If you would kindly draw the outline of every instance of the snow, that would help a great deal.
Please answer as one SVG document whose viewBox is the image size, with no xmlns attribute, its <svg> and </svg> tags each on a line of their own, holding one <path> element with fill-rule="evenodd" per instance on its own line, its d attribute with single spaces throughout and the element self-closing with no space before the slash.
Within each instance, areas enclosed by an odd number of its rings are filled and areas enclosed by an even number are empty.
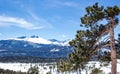
<svg viewBox="0 0 120 74">
<path fill-rule="evenodd" d="M 27 41 L 35 43 L 44 44 L 51 44 L 51 42 L 45 39 L 41 38 L 28 38 L 30 37 L 22 39 L 18 38 L 11 38 L 12 40 L 16 40 Z"/>
<path fill-rule="evenodd" d="M 7 69 L 17 71 L 27 72 L 29 68 L 35 66 L 35 65 L 39 67 L 39 74 L 45 74 L 50 71 L 51 71 L 52 74 L 58 74 L 57 69 L 55 63 L 0 63 L 0 68 L 5 69 Z M 92 61 L 87 64 L 88 67 L 92 67 L 95 66 L 95 68 L 100 68 L 100 70 L 102 70 L 105 74 L 109 74 L 111 71 L 111 64 L 109 64 L 109 65 L 104 67 L 103 65 L 101 68 L 100 63 L 101 62 L 96 61 Z M 119 71 L 120 67 L 120 60 L 117 60 L 117 71 L 118 73 L 116 74 L 120 74 L 120 69 Z M 61 74 L 75 74 L 78 72 L 67 72 L 65 73 L 58 73 Z M 91 70 L 92 69 L 87 68 L 85 69 L 89 72 L 87 73 L 90 74 Z M 86 74 L 86 71 L 84 70 L 82 70 L 81 74 Z M 49 68 L 52 67 L 52 69 Z"/>
<path fill-rule="evenodd" d="M 63 46 L 69 46 L 69 42 L 68 44 L 69 41 L 61 42 L 63 41 L 52 41 L 36 36 L 38 37 L 31 37 L 19 38 L 21 37 L 15 38 L 10 38 L 10 40 L 16 40 L 23 41 L 27 41 L 35 43 L 44 44 L 51 44 Z"/>
<path fill-rule="evenodd" d="M 5 69 L 7 69 L 15 71 L 27 72 L 30 67 L 37 66 L 39 67 L 39 74 L 45 74 L 50 71 L 50 68 L 48 68 L 52 65 L 51 64 L 43 63 L 0 63 L 0 68 L 7 70 Z M 57 73 L 52 73 L 55 74 Z M 55 68 L 55 70 L 56 70 L 56 69 Z"/>
<path fill-rule="evenodd" d="M 110 49 L 106 48 L 102 48 L 101 51 L 104 52 L 111 52 Z"/>
<path fill-rule="evenodd" d="M 29 67 L 30 69 L 29 64 L 27 64 L 21 63 L 23 64 L 19 63 L 0 63 L 0 68 L 5 69 L 14 70 L 15 71 L 19 71 L 26 72 L 28 69 Z"/>
<path fill-rule="evenodd" d="M 0 50 L 0 52 L 5 51 L 7 50 Z"/>
<path fill-rule="evenodd" d="M 54 48 L 49 51 L 51 52 L 57 52 L 61 50 L 57 49 Z"/>
</svg>

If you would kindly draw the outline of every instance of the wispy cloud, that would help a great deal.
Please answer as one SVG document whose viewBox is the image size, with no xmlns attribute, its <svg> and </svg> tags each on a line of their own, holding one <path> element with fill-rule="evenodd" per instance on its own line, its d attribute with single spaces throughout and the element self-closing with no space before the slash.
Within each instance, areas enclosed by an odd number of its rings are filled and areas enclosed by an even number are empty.
<svg viewBox="0 0 120 74">
<path fill-rule="evenodd" d="M 73 2 L 64 2 L 63 5 L 66 6 L 70 7 L 74 7 L 78 8 L 79 6 L 77 3 Z M 61 4 L 62 6 L 62 1 Z"/>
<path fill-rule="evenodd" d="M 53 27 L 51 23 L 46 20 L 46 19 L 42 17 L 37 15 L 34 10 L 37 10 L 35 9 L 39 10 L 39 7 L 35 7 L 38 5 L 35 5 L 34 7 L 34 1 L 30 0 L 28 1 L 26 1 L 28 2 L 24 4 L 22 1 L 17 1 L 13 2 L 18 6 L 19 6 L 20 10 L 23 11 L 25 11 L 23 12 L 27 14 L 25 16 L 29 17 L 28 20 L 31 21 L 29 22 L 28 21 L 25 22 L 27 22 L 30 24 L 32 24 L 34 27 L 34 29 L 35 29 L 39 28 L 37 29 L 42 28 L 52 28 Z M 35 25 L 41 26 L 39 27 L 34 26 Z M 35 3 L 38 2 L 40 1 L 36 1 Z M 30 23 L 30 22 L 32 22 L 32 23 Z M 44 11 L 43 10 L 43 12 L 44 12 Z"/>
<path fill-rule="evenodd" d="M 63 34 L 62 37 L 64 38 L 68 37 L 67 36 Z"/>
<path fill-rule="evenodd" d="M 67 1 L 57 0 L 51 0 L 53 1 L 50 0 L 48 1 L 46 1 L 46 3 L 48 6 L 55 7 L 59 7 L 63 6 L 64 8 L 64 6 L 69 7 L 79 8 L 79 4 L 75 2 L 71 1 Z"/>
<path fill-rule="evenodd" d="M 46 20 L 46 19 L 39 17 L 34 13 L 32 12 L 28 12 L 32 18 L 32 19 L 36 21 L 33 21 L 39 23 L 39 25 L 43 26 L 45 28 L 53 28 L 53 25 Z"/>
<path fill-rule="evenodd" d="M 0 33 L 0 37 L 2 34 L 3 33 Z"/>
<path fill-rule="evenodd" d="M 29 22 L 22 18 L 13 17 L 5 16 L 0 16 L 0 26 L 15 26 L 27 29 L 40 29 L 44 27 L 41 26 L 36 26 L 33 24 Z"/>
</svg>

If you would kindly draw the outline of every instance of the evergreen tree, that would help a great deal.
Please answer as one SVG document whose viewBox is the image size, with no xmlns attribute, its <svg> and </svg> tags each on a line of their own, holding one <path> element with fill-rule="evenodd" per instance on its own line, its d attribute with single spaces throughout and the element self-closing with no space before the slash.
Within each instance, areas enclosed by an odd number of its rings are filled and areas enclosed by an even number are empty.
<svg viewBox="0 0 120 74">
<path fill-rule="evenodd" d="M 110 33 L 110 41 L 111 42 L 107 43 L 108 46 L 110 46 L 111 52 L 111 57 L 112 65 L 111 63 L 112 67 L 111 70 L 112 74 L 116 74 L 116 66 L 117 68 L 116 63 L 116 51 L 115 42 L 114 33 L 114 29 L 118 24 L 118 20 L 117 16 L 119 15 L 120 11 L 119 7 L 117 6 L 111 7 L 107 7 L 105 10 L 103 6 L 99 7 L 97 2 L 95 5 L 87 7 L 86 9 L 87 13 L 84 17 L 81 18 L 82 25 L 86 24 L 84 25 L 90 28 L 90 29 L 94 31 L 94 27 L 96 31 L 96 29 L 97 27 L 95 26 L 99 26 L 100 30 L 98 31 L 99 35 L 95 36 L 98 37 L 98 40 L 95 41 L 95 43 L 102 37 L 107 34 Z M 94 52 L 93 50 L 97 50 L 99 48 L 94 47 L 97 45 L 95 44 L 92 46 L 92 52 Z M 104 21 L 103 20 L 107 22 L 107 24 L 103 24 L 105 23 L 98 25 L 100 21 Z M 100 47 L 100 48 L 104 46 L 105 45 L 107 45 L 105 44 L 101 44 Z M 94 33 L 95 34 L 98 32 Z"/>
<path fill-rule="evenodd" d="M 36 66 L 34 66 L 30 68 L 29 69 L 27 72 L 27 74 L 39 74 L 39 68 Z"/>
<path fill-rule="evenodd" d="M 95 55 L 97 55 L 97 52 L 98 50 L 107 46 L 109 46 L 111 50 L 111 53 L 106 53 L 105 51 L 105 55 L 104 57 L 99 56 L 97 57 L 98 59 L 96 60 L 106 61 L 110 61 L 112 62 L 112 66 L 111 70 L 112 74 L 116 74 L 116 51 L 115 42 L 114 33 L 114 29 L 118 24 L 119 21 L 118 20 L 117 16 L 119 15 L 120 11 L 119 7 L 118 6 L 108 7 L 104 8 L 104 6 L 98 6 L 98 3 L 96 3 L 92 6 L 88 6 L 86 9 L 86 14 L 81 19 L 81 25 L 79 26 L 84 27 L 84 30 L 78 30 L 76 35 L 75 39 L 71 40 L 69 44 L 73 47 L 74 51 L 74 52 L 69 54 L 68 57 L 68 61 L 66 62 L 71 62 L 69 63 L 73 65 L 71 66 L 76 67 L 73 69 L 78 69 L 80 70 L 84 68 L 86 63 L 92 59 L 94 59 Z M 109 40 L 108 38 L 105 42 L 104 40 L 100 42 L 101 38 L 105 37 L 105 36 L 109 34 Z M 111 60 L 110 57 L 108 55 L 111 55 Z M 102 23 L 102 22 L 106 22 L 107 23 Z M 107 56 L 107 60 L 106 58 Z M 70 69 L 72 69 L 71 67 Z"/>
</svg>

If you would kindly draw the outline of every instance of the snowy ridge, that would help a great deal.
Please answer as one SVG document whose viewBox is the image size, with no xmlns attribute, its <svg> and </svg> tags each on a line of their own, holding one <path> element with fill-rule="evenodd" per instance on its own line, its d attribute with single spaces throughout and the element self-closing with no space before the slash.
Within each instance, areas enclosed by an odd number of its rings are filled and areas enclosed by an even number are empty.
<svg viewBox="0 0 120 74">
<path fill-rule="evenodd" d="M 40 44 L 51 44 L 65 46 L 69 46 L 68 41 L 69 43 L 69 40 L 65 41 L 60 41 L 53 39 L 49 40 L 36 36 L 29 36 L 31 37 L 21 36 L 23 37 L 11 38 L 10 39 L 10 40 L 14 40 L 27 41 Z M 53 40 L 55 41 L 52 41 Z"/>
<path fill-rule="evenodd" d="M 27 41 L 35 43 L 44 44 L 51 44 L 51 42 L 42 38 L 27 38 L 21 39 L 17 38 L 13 38 L 10 40 L 16 40 Z"/>
<path fill-rule="evenodd" d="M 31 36 L 29 37 L 23 36 L 21 37 L 13 38 L 5 40 L 0 40 L 0 49 L 1 51 L 0 56 L 6 56 L 4 57 L 8 56 L 12 56 L 10 55 L 15 56 L 19 56 L 17 55 L 24 56 L 32 56 L 36 57 L 37 55 L 37 57 L 52 58 L 67 57 L 67 54 L 71 52 L 72 52 L 72 48 L 69 46 L 68 42 L 69 42 L 68 40 L 64 41 L 60 41 L 53 39 L 49 40 L 36 36 Z M 7 50 L 5 51 L 7 52 L 3 52 L 2 50 Z M 11 52 L 8 52 L 6 51 L 10 51 Z M 13 52 L 16 51 L 18 52 Z M 44 53 L 45 52 L 47 53 Z"/>
</svg>

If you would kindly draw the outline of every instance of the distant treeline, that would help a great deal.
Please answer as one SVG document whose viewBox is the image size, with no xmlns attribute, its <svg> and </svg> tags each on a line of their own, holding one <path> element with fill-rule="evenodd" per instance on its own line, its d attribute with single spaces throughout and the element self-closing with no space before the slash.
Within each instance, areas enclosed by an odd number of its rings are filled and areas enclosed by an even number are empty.
<svg viewBox="0 0 120 74">
<path fill-rule="evenodd" d="M 22 72 L 18 71 L 8 70 L 0 69 L 0 74 L 26 74 L 26 72 Z"/>
<path fill-rule="evenodd" d="M 3 56 L 5 57 L 0 56 L 0 62 L 14 62 L 27 63 L 39 63 L 52 62 L 57 62 L 61 60 L 62 59 L 62 60 L 66 60 L 66 58 L 49 58 L 38 57 L 24 56 Z"/>
</svg>

